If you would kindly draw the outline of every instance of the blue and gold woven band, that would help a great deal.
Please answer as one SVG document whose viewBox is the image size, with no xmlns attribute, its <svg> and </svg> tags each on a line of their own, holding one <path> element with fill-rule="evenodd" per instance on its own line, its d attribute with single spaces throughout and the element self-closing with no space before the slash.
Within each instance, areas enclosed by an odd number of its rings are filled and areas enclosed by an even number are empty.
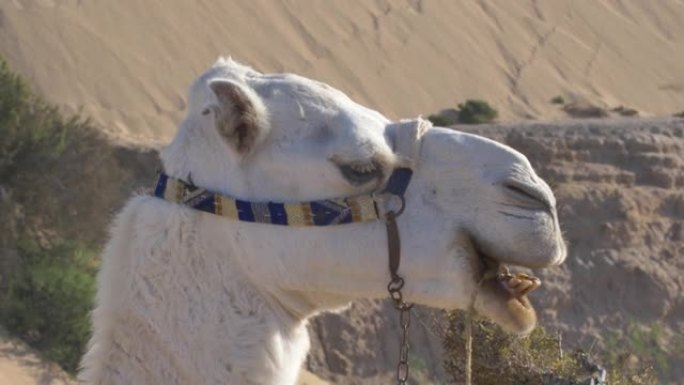
<svg viewBox="0 0 684 385">
<path fill-rule="evenodd" d="M 165 174 L 161 172 L 155 190 L 154 195 L 165 200 L 193 208 L 198 210 L 241 221 L 296 226 L 324 226 L 377 220 L 381 218 L 373 195 L 363 195 L 345 198 L 293 203 L 263 202 L 252 202 L 236 199 L 211 192 Z"/>
</svg>

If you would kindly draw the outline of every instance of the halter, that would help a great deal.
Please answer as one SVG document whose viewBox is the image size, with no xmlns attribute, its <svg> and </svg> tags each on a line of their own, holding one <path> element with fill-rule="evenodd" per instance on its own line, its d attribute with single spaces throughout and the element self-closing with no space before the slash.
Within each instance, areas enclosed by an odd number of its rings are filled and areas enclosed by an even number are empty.
<svg viewBox="0 0 684 385">
<path fill-rule="evenodd" d="M 390 281 L 387 288 L 396 308 L 400 313 L 400 321 L 403 331 L 399 362 L 397 369 L 397 384 L 405 384 L 409 376 L 408 355 L 408 328 L 410 324 L 410 310 L 413 305 L 405 302 L 401 291 L 405 281 L 398 273 L 401 247 L 400 235 L 396 220 L 403 212 L 405 208 L 404 196 L 411 179 L 414 165 L 419 153 L 421 138 L 432 125 L 428 120 L 419 119 L 397 122 L 390 133 L 395 154 L 399 160 L 399 166 L 394 169 L 388 180 L 384 189 L 379 192 L 350 197 L 291 203 L 277 202 L 253 202 L 223 195 L 202 188 L 160 172 L 154 193 L 156 197 L 197 210 L 240 221 L 277 225 L 307 227 L 340 225 L 381 220 L 385 221 L 387 234 Z M 395 210 L 388 208 L 391 201 L 398 199 L 400 204 L 399 208 Z"/>
<path fill-rule="evenodd" d="M 390 177 L 384 190 L 380 192 L 351 197 L 292 203 L 272 202 L 253 202 L 222 195 L 196 186 L 191 183 L 160 173 L 154 193 L 156 197 L 201 211 L 240 221 L 289 226 L 326 226 L 365 222 L 386 218 L 390 211 L 384 211 L 384 207 L 391 196 L 403 197 L 412 176 L 412 169 L 403 167 L 395 169 Z"/>
</svg>

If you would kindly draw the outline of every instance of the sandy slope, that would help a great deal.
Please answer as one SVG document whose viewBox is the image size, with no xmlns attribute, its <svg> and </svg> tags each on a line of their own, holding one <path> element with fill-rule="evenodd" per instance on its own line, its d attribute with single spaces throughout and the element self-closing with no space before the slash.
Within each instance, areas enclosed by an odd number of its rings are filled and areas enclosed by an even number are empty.
<svg viewBox="0 0 684 385">
<path fill-rule="evenodd" d="M 313 374 L 305 370 L 302 370 L 297 385 L 328 385 L 329 383 L 325 381 L 322 380 Z"/>
<path fill-rule="evenodd" d="M 502 111 L 502 121 L 526 118 L 557 118 L 563 114 L 548 101 L 556 94 L 612 106 L 624 104 L 648 114 L 665 115 L 684 109 L 684 5 L 683 0 L 582 0 L 459 1 L 381 0 L 363 2 L 263 0 L 238 1 L 144 0 L 91 1 L 71 0 L 5 0 L 0 3 L 0 51 L 15 69 L 27 76 L 44 95 L 71 110 L 84 112 L 117 138 L 129 142 L 152 144 L 167 142 L 184 107 L 184 91 L 193 77 L 221 54 L 229 54 L 263 71 L 297 72 L 326 81 L 394 118 L 434 112 L 470 97 L 486 98 Z"/>
<path fill-rule="evenodd" d="M 76 382 L 72 380 L 54 364 L 45 362 L 38 357 L 35 352 L 19 341 L 15 339 L 7 338 L 2 330 L 0 330 L 0 385 L 72 385 Z"/>
</svg>

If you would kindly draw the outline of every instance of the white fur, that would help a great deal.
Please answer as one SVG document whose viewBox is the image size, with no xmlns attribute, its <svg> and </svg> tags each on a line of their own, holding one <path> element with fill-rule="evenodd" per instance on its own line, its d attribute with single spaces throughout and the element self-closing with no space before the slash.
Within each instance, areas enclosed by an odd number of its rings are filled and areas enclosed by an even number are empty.
<svg viewBox="0 0 684 385">
<path fill-rule="evenodd" d="M 188 114 L 173 142 L 161 153 L 166 172 L 181 179 L 190 176 L 196 185 L 247 200 L 301 201 L 355 195 L 380 188 L 384 179 L 360 187 L 346 181 L 334 163 L 359 162 L 381 159 L 388 175 L 394 165 L 405 163 L 405 152 L 416 153 L 415 174 L 406 196 L 407 210 L 398 220 L 402 238 L 402 263 L 399 271 L 408 281 L 404 292 L 409 301 L 444 308 L 464 308 L 475 288 L 472 251 L 466 239 L 475 238 L 479 247 L 508 261 L 522 265 L 543 266 L 561 263 L 565 255 L 555 214 L 500 205 L 511 200 L 501 186 L 503 180 L 514 177 L 534 185 L 552 201 L 552 194 L 521 154 L 489 140 L 440 128 L 429 129 L 420 143 L 410 144 L 400 130 L 407 122 L 394 124 L 378 113 L 361 106 L 331 87 L 294 75 L 263 75 L 231 60 L 221 60 L 197 80 L 190 90 Z M 307 319 L 320 311 L 337 309 L 358 298 L 383 298 L 388 277 L 385 224 L 377 222 L 316 228 L 297 228 L 232 221 L 145 196 L 133 197 L 118 217 L 104 253 L 93 320 L 94 332 L 79 378 L 87 384 L 233 384 L 292 385 L 308 350 Z M 230 80 L 250 89 L 250 98 L 257 98 L 268 130 L 248 156 L 240 156 L 217 133 L 211 116 L 202 115 L 203 106 L 213 101 L 208 84 L 217 79 Z M 500 311 L 488 302 L 478 303 L 478 310 L 506 325 Z M 505 209 L 528 220 L 500 214 Z"/>
</svg>

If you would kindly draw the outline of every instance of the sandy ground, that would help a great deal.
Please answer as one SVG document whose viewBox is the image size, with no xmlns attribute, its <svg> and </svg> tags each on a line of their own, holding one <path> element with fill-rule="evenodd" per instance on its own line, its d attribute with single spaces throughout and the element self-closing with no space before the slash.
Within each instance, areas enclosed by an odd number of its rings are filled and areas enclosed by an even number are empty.
<svg viewBox="0 0 684 385">
<path fill-rule="evenodd" d="M 70 378 L 54 364 L 46 362 L 39 358 L 35 352 L 20 341 L 15 339 L 6 337 L 5 331 L 0 330 L 0 385 L 75 385 L 75 381 Z"/>
<path fill-rule="evenodd" d="M 644 115 L 667 115 L 684 109 L 684 6 L 683 0 L 519 1 L 385 0 L 357 2 L 335 1 L 287 1 L 129 0 L 107 1 L 55 0 L 6 0 L 0 3 L 0 53 L 48 99 L 61 104 L 69 111 L 81 111 L 121 141 L 154 146 L 168 141 L 184 108 L 184 93 L 191 80 L 220 55 L 230 55 L 265 72 L 295 72 L 327 82 L 393 118 L 429 114 L 469 98 L 484 98 L 500 109 L 502 121 L 560 118 L 565 114 L 548 101 L 556 95 L 610 107 L 622 105 L 637 109 Z"/>
<path fill-rule="evenodd" d="M 4 332 L 0 331 L 0 385 L 77 385 L 76 381 L 66 374 L 58 367 L 54 364 L 46 362 L 40 358 L 35 352 L 20 341 L 6 337 Z M 313 374 L 307 371 L 302 371 L 299 381 L 297 385 L 328 385 L 328 383 L 320 379 Z"/>
<path fill-rule="evenodd" d="M 303 370 L 300 374 L 299 380 L 297 384 L 298 385 L 329 385 L 329 382 L 322 380 L 313 374 L 307 371 Z"/>
</svg>

